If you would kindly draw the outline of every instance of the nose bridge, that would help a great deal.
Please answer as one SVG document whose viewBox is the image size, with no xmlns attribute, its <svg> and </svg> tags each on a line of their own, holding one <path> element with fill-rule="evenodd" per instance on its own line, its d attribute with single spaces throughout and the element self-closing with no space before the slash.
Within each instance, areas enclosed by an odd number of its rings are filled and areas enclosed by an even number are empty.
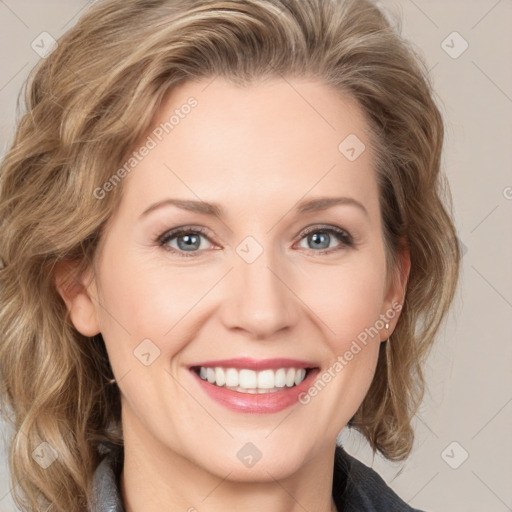
<svg viewBox="0 0 512 512">
<path fill-rule="evenodd" d="M 296 298 L 286 285 L 288 273 L 283 270 L 286 266 L 285 262 L 279 260 L 279 252 L 270 247 L 272 237 L 266 237 L 266 242 L 256 240 L 253 236 L 249 236 L 236 247 L 234 258 L 234 266 L 231 277 L 228 294 L 225 322 L 232 327 L 242 328 L 258 337 L 267 337 L 284 328 L 292 325 L 296 318 L 297 307 Z"/>
</svg>

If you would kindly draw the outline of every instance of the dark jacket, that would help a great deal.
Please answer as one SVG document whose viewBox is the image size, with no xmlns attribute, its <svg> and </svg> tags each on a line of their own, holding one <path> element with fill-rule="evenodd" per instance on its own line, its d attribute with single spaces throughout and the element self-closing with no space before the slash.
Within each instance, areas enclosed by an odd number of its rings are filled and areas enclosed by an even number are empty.
<svg viewBox="0 0 512 512">
<path fill-rule="evenodd" d="M 395 493 L 375 471 L 348 454 L 341 446 L 336 446 L 333 479 L 332 495 L 339 511 L 347 512 L 422 512 L 417 509 L 412 508 Z M 124 512 L 119 486 L 119 479 L 123 465 L 124 452 L 122 448 L 111 447 L 111 451 L 104 457 L 94 473 L 92 490 L 93 502 L 92 512 Z"/>
</svg>

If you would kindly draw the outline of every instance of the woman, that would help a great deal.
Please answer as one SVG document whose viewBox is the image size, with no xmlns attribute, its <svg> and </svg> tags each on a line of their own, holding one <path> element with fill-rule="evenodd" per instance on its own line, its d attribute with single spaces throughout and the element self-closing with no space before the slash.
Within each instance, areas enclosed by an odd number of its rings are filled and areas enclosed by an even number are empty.
<svg viewBox="0 0 512 512">
<path fill-rule="evenodd" d="M 15 428 L 9 458 L 17 503 L 25 510 L 75 511 L 231 510 L 412 510 L 379 476 L 336 445 L 337 434 L 347 425 L 363 433 L 372 448 L 391 460 L 405 460 L 414 444 L 411 420 L 424 394 L 422 365 L 452 301 L 458 277 L 459 248 L 440 169 L 444 126 L 423 66 L 374 5 L 367 0 L 197 0 L 107 0 L 94 5 L 35 69 L 26 94 L 27 110 L 1 168 L 0 222 L 1 364 L 3 409 Z"/>
</svg>

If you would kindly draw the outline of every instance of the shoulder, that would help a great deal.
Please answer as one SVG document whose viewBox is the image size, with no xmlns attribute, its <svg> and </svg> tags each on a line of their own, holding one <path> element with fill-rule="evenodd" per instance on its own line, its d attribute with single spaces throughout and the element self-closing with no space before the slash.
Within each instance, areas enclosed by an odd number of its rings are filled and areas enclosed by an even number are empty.
<svg viewBox="0 0 512 512">
<path fill-rule="evenodd" d="M 337 446 L 335 457 L 335 480 L 333 484 L 333 495 L 339 508 L 345 512 L 426 512 L 413 508 L 400 498 L 386 483 L 376 471 L 347 453 L 341 446 Z M 339 476 L 343 473 L 343 479 Z"/>
</svg>

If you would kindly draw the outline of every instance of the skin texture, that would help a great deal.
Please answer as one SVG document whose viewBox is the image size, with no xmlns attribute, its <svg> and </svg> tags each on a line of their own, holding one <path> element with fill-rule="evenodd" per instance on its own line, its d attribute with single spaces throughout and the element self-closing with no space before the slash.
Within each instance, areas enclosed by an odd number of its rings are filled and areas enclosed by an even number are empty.
<svg viewBox="0 0 512 512">
<path fill-rule="evenodd" d="M 92 269 L 80 277 L 81 285 L 62 293 L 78 331 L 90 337 L 101 331 L 122 397 L 122 419 L 125 442 L 125 463 L 121 480 L 122 493 L 127 511 L 188 510 L 215 512 L 229 510 L 284 512 L 305 510 L 330 511 L 335 438 L 360 406 L 374 375 L 380 342 L 390 337 L 399 315 L 390 320 L 389 332 L 383 327 L 308 405 L 297 404 L 274 414 L 250 414 L 231 411 L 208 398 L 186 366 L 200 361 L 238 357 L 266 358 L 287 357 L 311 360 L 324 371 L 349 349 L 353 340 L 403 298 L 405 283 L 397 278 L 387 285 L 379 201 L 365 119 L 357 104 L 317 81 L 273 79 L 241 89 L 219 77 L 180 85 L 169 94 L 153 121 L 156 128 L 193 96 L 199 103 L 123 180 L 123 196 L 118 210 L 111 218 Z M 184 257 L 158 246 L 157 237 L 177 226 L 205 227 L 196 256 Z M 226 212 L 219 218 L 166 206 L 140 217 L 150 205 L 169 198 L 191 199 L 218 203 Z M 362 203 L 368 213 L 352 205 L 338 205 L 323 211 L 296 214 L 295 209 L 299 201 L 323 197 L 350 197 Z M 326 254 L 304 232 L 305 227 L 338 227 L 353 235 L 354 246 L 347 245 L 334 233 L 328 233 Z M 356 134 L 367 148 L 355 161 L 349 161 L 337 147 L 350 134 Z M 248 264 L 235 250 L 250 235 L 264 250 L 254 262 Z M 143 339 L 150 339 L 161 352 L 148 367 L 133 355 Z M 248 442 L 254 443 L 263 455 L 253 467 L 245 467 L 235 454 Z M 168 241 L 166 245 L 179 252 L 183 236 Z M 405 253 L 401 260 L 407 276 L 410 261 Z"/>
</svg>

